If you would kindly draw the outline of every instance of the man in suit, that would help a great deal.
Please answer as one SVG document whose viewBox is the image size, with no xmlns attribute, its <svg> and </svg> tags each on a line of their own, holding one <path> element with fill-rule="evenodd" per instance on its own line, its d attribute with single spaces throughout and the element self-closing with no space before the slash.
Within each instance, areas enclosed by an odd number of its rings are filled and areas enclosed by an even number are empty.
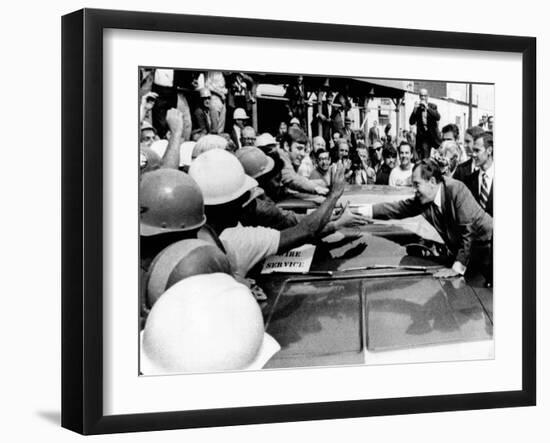
<svg viewBox="0 0 550 443">
<path fill-rule="evenodd" d="M 381 140 L 380 134 L 378 126 L 378 122 L 376 120 L 373 122 L 373 126 L 369 129 L 368 134 L 369 147 L 373 147 L 375 142 L 380 142 Z"/>
<path fill-rule="evenodd" d="M 478 126 L 474 126 L 467 129 L 464 136 L 464 150 L 466 154 L 469 158 L 465 161 L 458 165 L 458 166 L 454 173 L 453 178 L 461 181 L 466 184 L 466 179 L 473 173 L 475 172 L 476 168 L 475 163 L 472 157 L 472 151 L 474 143 L 474 139 L 476 138 L 484 132 L 483 129 Z"/>
<path fill-rule="evenodd" d="M 336 131 L 342 135 L 344 131 L 346 114 L 349 108 L 346 98 L 342 93 L 338 93 L 334 99 L 332 106 L 332 109 L 330 117 L 331 121 L 331 131 L 333 135 Z"/>
<path fill-rule="evenodd" d="M 478 169 L 466 179 L 466 184 L 474 197 L 479 204 L 489 215 L 493 216 L 493 182 L 494 184 L 493 138 L 491 134 L 487 133 L 479 134 L 474 141 L 472 153 L 472 158 L 475 165 Z"/>
<path fill-rule="evenodd" d="M 342 134 L 341 134 L 343 138 L 347 140 L 349 146 L 354 150 L 357 148 L 357 143 L 355 134 L 353 130 L 351 129 L 352 119 L 348 117 L 346 117 L 344 121 L 345 121 L 345 125 Z"/>
<path fill-rule="evenodd" d="M 200 89 L 201 106 L 197 108 L 194 112 L 194 124 L 195 132 L 200 132 L 202 136 L 210 133 L 212 126 L 212 122 L 210 114 L 210 110 L 211 92 L 206 88 Z"/>
<path fill-rule="evenodd" d="M 408 121 L 410 125 L 416 125 L 416 152 L 419 159 L 423 159 L 430 156 L 431 148 L 438 148 L 441 140 L 438 125 L 440 119 L 440 115 L 435 104 L 428 102 L 428 91 L 424 89 L 419 90 L 420 101 L 416 103 Z"/>
<path fill-rule="evenodd" d="M 491 246 L 493 230 L 493 220 L 478 204 L 467 187 L 462 183 L 451 178 L 443 177 L 437 163 L 431 159 L 426 159 L 416 164 L 413 169 L 412 182 L 416 197 L 396 202 L 367 205 L 361 211 L 367 218 L 390 219 L 399 219 L 421 215 L 437 230 L 450 252 L 449 263 L 451 267 L 442 269 L 433 275 L 438 278 L 447 278 L 464 275 L 467 270 L 474 271 L 478 270 L 485 274 L 488 283 L 492 282 L 492 250 Z"/>
</svg>

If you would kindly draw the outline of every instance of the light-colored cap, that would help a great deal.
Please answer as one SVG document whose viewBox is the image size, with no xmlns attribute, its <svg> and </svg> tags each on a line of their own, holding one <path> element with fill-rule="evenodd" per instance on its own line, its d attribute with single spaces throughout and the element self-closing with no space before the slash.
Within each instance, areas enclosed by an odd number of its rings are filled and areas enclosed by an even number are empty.
<svg viewBox="0 0 550 443">
<path fill-rule="evenodd" d="M 258 147 L 263 147 L 273 145 L 277 145 L 278 143 L 277 141 L 271 134 L 267 133 L 262 133 L 261 135 L 256 138 L 255 145 Z"/>
<path fill-rule="evenodd" d="M 233 113 L 233 119 L 236 120 L 242 120 L 249 119 L 249 116 L 248 116 L 243 108 L 236 108 Z"/>
</svg>

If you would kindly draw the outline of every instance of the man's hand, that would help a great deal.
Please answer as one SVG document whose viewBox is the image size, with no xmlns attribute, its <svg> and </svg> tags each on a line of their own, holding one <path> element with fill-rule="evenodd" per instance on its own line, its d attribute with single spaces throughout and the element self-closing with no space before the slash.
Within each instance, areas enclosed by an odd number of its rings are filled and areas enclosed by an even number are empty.
<svg viewBox="0 0 550 443">
<path fill-rule="evenodd" d="M 142 110 L 147 111 L 152 109 L 158 96 L 158 94 L 153 92 L 149 92 L 142 97 L 141 102 L 141 106 Z"/>
<path fill-rule="evenodd" d="M 338 218 L 334 222 L 335 228 L 337 229 L 349 227 L 355 227 L 368 224 L 369 222 L 367 218 L 359 214 L 354 213 L 346 206 L 343 211 L 339 214 Z"/>
<path fill-rule="evenodd" d="M 434 273 L 432 277 L 437 278 L 445 279 L 460 276 L 460 274 L 451 268 L 444 268 Z"/>
<path fill-rule="evenodd" d="M 182 112 L 175 108 L 172 108 L 167 111 L 166 116 L 166 122 L 172 134 L 181 136 L 183 132 L 183 116 Z"/>
<path fill-rule="evenodd" d="M 323 186 L 316 186 L 315 188 L 315 192 L 320 195 L 322 195 L 324 196 L 328 194 L 329 190 L 327 187 Z"/>
<path fill-rule="evenodd" d="M 343 193 L 346 185 L 345 178 L 345 168 L 340 161 L 334 165 L 331 169 L 331 193 L 339 198 Z"/>
</svg>

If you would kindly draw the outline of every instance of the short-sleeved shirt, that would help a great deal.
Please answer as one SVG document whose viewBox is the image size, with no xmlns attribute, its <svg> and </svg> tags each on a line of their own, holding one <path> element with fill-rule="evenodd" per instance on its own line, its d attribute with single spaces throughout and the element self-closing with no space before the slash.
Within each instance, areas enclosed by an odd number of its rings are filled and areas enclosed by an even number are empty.
<svg viewBox="0 0 550 443">
<path fill-rule="evenodd" d="M 409 169 L 405 170 L 398 166 L 392 169 L 389 178 L 389 186 L 412 186 L 412 164 Z"/>
<path fill-rule="evenodd" d="M 262 227 L 244 227 L 238 224 L 238 226 L 226 229 L 221 233 L 219 237 L 225 249 L 233 270 L 237 275 L 244 277 L 258 263 L 265 258 L 276 253 L 279 247 L 280 236 L 280 232 L 274 229 Z"/>
</svg>

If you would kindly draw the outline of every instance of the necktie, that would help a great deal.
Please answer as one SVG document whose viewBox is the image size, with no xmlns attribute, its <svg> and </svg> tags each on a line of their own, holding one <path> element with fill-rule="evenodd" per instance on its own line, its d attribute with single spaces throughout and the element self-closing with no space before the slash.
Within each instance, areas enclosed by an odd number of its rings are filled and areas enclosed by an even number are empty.
<svg viewBox="0 0 550 443">
<path fill-rule="evenodd" d="M 479 200 L 480 206 L 485 210 L 489 195 L 488 178 L 487 174 L 484 171 L 482 174 L 482 181 L 480 193 L 480 202 Z"/>
</svg>

